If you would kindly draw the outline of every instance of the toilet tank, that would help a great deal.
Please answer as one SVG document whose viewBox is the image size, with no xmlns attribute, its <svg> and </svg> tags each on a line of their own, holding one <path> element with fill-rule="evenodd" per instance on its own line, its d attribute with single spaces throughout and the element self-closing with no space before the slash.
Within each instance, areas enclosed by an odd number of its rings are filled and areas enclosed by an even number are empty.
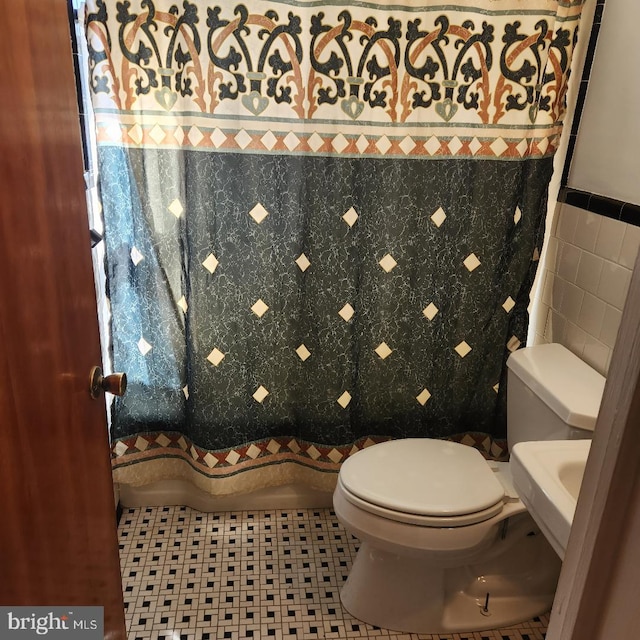
<svg viewBox="0 0 640 640">
<path fill-rule="evenodd" d="M 511 354 L 507 362 L 508 369 L 507 390 L 507 431 L 509 450 L 518 442 L 527 441 L 581 439 L 588 439 L 592 437 L 604 389 L 605 378 L 560 344 L 545 344 L 521 349 Z"/>
</svg>

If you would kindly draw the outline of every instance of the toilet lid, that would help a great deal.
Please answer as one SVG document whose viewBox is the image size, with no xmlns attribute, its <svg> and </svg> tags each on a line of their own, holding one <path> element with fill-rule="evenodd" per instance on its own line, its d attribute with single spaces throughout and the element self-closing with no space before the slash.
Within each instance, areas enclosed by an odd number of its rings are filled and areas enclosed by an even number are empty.
<svg viewBox="0 0 640 640">
<path fill-rule="evenodd" d="M 473 448 L 453 442 L 418 438 L 394 440 L 371 446 L 348 458 L 340 468 L 340 478 L 344 487 L 354 495 L 368 502 L 391 510 L 420 515 L 449 516 L 468 514 L 486 509 L 503 500 L 504 489 L 481 454 Z"/>
</svg>

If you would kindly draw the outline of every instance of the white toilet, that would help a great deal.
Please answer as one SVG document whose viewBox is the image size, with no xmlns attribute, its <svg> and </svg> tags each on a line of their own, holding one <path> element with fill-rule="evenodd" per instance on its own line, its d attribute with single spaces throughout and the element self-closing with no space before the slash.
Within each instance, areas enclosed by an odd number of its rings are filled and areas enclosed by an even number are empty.
<svg viewBox="0 0 640 640">
<path fill-rule="evenodd" d="M 341 595 L 342 604 L 354 617 L 382 628 L 415 633 L 452 633 L 505 627 L 543 613 L 551 608 L 561 562 L 527 512 L 512 485 L 508 463 L 487 462 L 477 450 L 459 443 L 418 438 L 394 440 L 369 447 L 348 458 L 341 468 L 333 500 L 337 519 L 362 542 Z M 605 379 L 561 345 L 553 344 L 518 350 L 508 360 L 508 446 L 523 441 L 591 438 L 599 409 Z"/>
</svg>

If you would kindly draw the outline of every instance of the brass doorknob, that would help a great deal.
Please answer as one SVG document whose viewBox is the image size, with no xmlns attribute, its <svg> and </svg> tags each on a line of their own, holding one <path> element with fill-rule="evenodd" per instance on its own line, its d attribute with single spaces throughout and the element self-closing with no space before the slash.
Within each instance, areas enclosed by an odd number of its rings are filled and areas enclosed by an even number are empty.
<svg viewBox="0 0 640 640">
<path fill-rule="evenodd" d="M 122 396 L 125 392 L 127 387 L 127 378 L 126 373 L 115 373 L 107 376 L 103 376 L 102 368 L 96 366 L 92 368 L 90 376 L 90 394 L 93 399 L 97 399 L 104 391 L 118 396 Z"/>
</svg>

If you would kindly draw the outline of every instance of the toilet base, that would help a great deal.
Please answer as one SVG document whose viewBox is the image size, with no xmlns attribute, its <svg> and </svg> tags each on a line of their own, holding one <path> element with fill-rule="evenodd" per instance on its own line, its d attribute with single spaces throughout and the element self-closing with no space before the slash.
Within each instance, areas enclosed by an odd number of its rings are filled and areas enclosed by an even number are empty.
<svg viewBox="0 0 640 640">
<path fill-rule="evenodd" d="M 432 560 L 391 552 L 368 542 L 362 543 L 341 594 L 342 605 L 350 614 L 362 621 L 386 629 L 414 633 L 450 633 L 500 628 L 521 622 L 546 612 L 551 608 L 561 564 L 558 558 L 528 515 L 517 517 L 518 526 L 511 527 L 506 539 L 498 539 L 472 563 L 453 567 L 436 567 Z M 487 592 L 489 596 L 488 610 L 484 611 Z"/>
</svg>

